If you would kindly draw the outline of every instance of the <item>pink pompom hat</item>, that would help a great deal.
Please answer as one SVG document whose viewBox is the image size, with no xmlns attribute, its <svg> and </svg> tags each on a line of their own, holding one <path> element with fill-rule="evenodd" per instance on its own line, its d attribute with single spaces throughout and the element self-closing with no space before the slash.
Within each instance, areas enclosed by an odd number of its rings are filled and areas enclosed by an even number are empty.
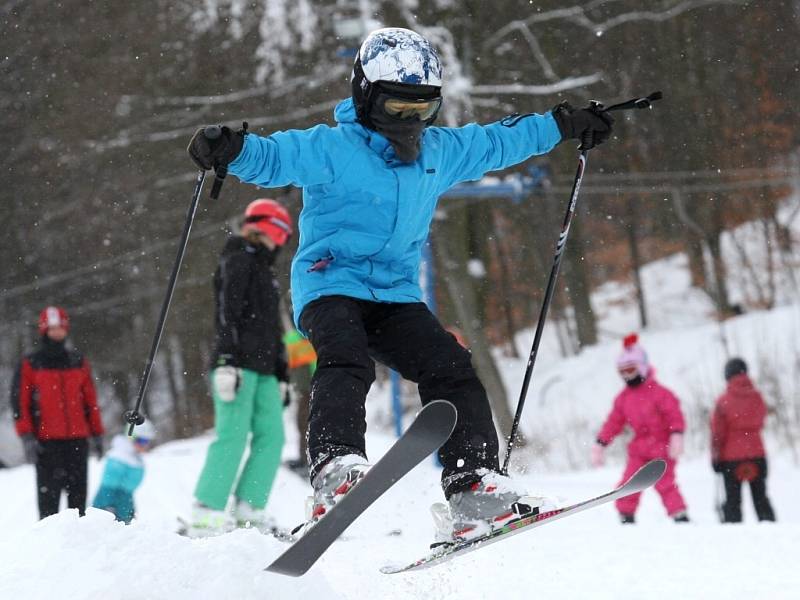
<svg viewBox="0 0 800 600">
<path fill-rule="evenodd" d="M 625 380 L 629 380 L 638 375 L 645 379 L 649 374 L 651 369 L 647 355 L 644 349 L 639 343 L 637 334 L 634 333 L 627 336 L 623 339 L 623 350 L 617 360 L 617 369 Z"/>
</svg>

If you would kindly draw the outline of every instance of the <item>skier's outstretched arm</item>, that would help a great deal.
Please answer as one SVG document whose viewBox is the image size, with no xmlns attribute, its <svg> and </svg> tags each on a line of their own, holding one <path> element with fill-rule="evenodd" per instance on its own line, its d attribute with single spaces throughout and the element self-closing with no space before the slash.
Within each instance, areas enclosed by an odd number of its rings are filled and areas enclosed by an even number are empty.
<svg viewBox="0 0 800 600">
<path fill-rule="evenodd" d="M 451 185 L 461 182 L 480 179 L 484 174 L 518 164 L 530 157 L 548 152 L 561 141 L 561 135 L 551 112 L 544 115 L 536 114 L 512 116 L 488 125 L 471 124 L 458 128 L 432 128 L 430 134 L 435 135 L 446 151 L 446 163 L 443 168 L 445 177 Z"/>
<path fill-rule="evenodd" d="M 613 407 L 598 435 L 597 442 L 603 446 L 610 444 L 616 436 L 621 433 L 626 423 L 626 421 L 622 407 L 622 402 L 618 396 Z"/>
<path fill-rule="evenodd" d="M 606 141 L 612 132 L 613 117 L 595 108 L 574 109 L 567 103 L 563 103 L 543 115 L 534 113 L 513 115 L 488 125 L 471 124 L 460 128 L 436 128 L 431 132 L 438 136 L 448 152 L 450 161 L 449 175 L 453 183 L 480 179 L 485 173 L 516 165 L 533 156 L 547 153 L 560 142 L 569 139 L 581 139 L 581 149 L 587 150 Z"/>
<path fill-rule="evenodd" d="M 325 142 L 331 129 L 325 125 L 318 125 L 310 129 L 279 131 L 265 137 L 246 132 L 245 128 L 236 131 L 224 126 L 219 128 L 217 136 L 211 139 L 205 134 L 206 128 L 199 128 L 189 143 L 188 152 L 197 166 L 204 170 L 214 169 L 218 171 L 222 169 L 239 177 L 242 181 L 265 187 L 279 187 L 287 185 L 305 186 L 333 182 L 335 175 L 330 155 L 330 144 Z"/>
<path fill-rule="evenodd" d="M 235 175 L 245 182 L 265 187 L 278 187 L 286 185 L 306 186 L 329 183 L 335 179 L 334 167 L 327 149 L 330 145 L 324 141 L 330 130 L 326 125 L 318 125 L 308 130 L 298 130 L 280 131 L 266 137 L 250 134 L 245 137 L 243 148 L 238 156 L 229 166 L 229 172 Z"/>
</svg>

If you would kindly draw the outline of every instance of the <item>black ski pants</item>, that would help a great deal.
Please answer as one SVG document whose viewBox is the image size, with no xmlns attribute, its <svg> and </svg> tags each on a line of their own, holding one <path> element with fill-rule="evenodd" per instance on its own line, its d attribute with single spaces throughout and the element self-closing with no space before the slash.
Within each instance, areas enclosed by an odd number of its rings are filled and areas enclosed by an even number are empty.
<svg viewBox="0 0 800 600">
<path fill-rule="evenodd" d="M 318 356 L 317 369 L 313 377 L 308 428 L 308 450 L 311 480 L 331 458 L 348 454 L 358 454 L 365 457 L 365 402 L 367 393 L 375 378 L 375 360 L 395 370 L 405 378 L 417 384 L 423 405 L 435 399 L 444 399 L 453 403 L 458 412 L 457 424 L 450 438 L 440 449 L 439 457 L 443 466 L 442 485 L 447 497 L 479 480 L 478 469 L 498 470 L 498 441 L 487 396 L 471 363 L 471 355 L 441 325 L 424 303 L 381 303 L 340 296 L 326 296 L 311 303 L 302 311 L 301 326 L 308 334 Z"/>
<path fill-rule="evenodd" d="M 759 521 L 775 521 L 775 514 L 766 493 L 767 462 L 765 458 L 752 459 L 722 462 L 721 465 L 726 495 L 726 500 L 722 507 L 723 518 L 725 523 L 738 523 L 742 521 L 741 498 L 742 483 L 748 480 L 755 510 Z"/>
<path fill-rule="evenodd" d="M 39 513 L 41 519 L 57 513 L 62 491 L 67 492 L 68 508 L 78 508 L 81 517 L 85 514 L 87 495 L 87 478 L 88 444 L 86 439 L 73 439 L 71 440 L 56 440 L 40 441 L 36 467 Z"/>
</svg>

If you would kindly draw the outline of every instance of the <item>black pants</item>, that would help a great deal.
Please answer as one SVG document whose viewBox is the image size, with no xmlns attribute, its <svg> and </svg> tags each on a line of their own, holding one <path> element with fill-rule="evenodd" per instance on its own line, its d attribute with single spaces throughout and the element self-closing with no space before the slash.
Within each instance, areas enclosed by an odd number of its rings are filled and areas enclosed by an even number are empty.
<svg viewBox="0 0 800 600">
<path fill-rule="evenodd" d="M 755 510 L 759 521 L 775 521 L 775 514 L 766 493 L 767 462 L 765 458 L 721 462 L 721 464 L 726 494 L 726 500 L 722 507 L 724 523 L 737 523 L 742 521 L 741 500 L 741 490 L 743 481 L 748 481 Z"/>
<path fill-rule="evenodd" d="M 423 303 L 378 303 L 341 296 L 328 296 L 312 302 L 303 310 L 301 322 L 318 355 L 317 370 L 313 376 L 308 431 L 308 450 L 312 480 L 322 466 L 332 458 L 347 454 L 365 455 L 365 402 L 367 393 L 375 378 L 374 359 L 399 372 L 404 378 L 417 383 L 423 405 L 435 399 L 444 399 L 453 403 L 458 411 L 458 419 L 454 432 L 438 453 L 443 466 L 442 483 L 446 497 L 478 481 L 478 469 L 498 470 L 498 441 L 487 396 L 471 363 L 471 355 L 443 327 Z"/>
<path fill-rule="evenodd" d="M 58 512 L 61 493 L 65 491 L 67 495 L 69 508 L 77 508 L 81 516 L 85 514 L 87 494 L 87 478 L 88 444 L 86 439 L 75 439 L 71 440 L 58 440 L 40 441 L 36 467 L 39 513 L 41 519 Z"/>
</svg>

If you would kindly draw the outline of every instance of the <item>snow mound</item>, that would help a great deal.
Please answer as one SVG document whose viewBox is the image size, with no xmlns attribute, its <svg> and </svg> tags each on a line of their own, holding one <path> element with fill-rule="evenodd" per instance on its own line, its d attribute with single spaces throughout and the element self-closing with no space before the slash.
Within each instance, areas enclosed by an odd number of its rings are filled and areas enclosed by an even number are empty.
<svg viewBox="0 0 800 600">
<path fill-rule="evenodd" d="M 323 577 L 292 579 L 264 572 L 263 568 L 287 546 L 283 543 L 252 530 L 240 530 L 215 538 L 195 540 L 182 537 L 146 522 L 135 521 L 129 526 L 116 522 L 110 513 L 89 508 L 85 518 L 79 518 L 77 510 L 67 510 L 46 519 L 5 539 L 0 547 L 0 564 L 4 565 L 0 597 L 33 600 L 54 598 L 98 598 L 128 600 L 163 598 L 194 600 L 198 598 L 287 598 L 304 595 L 309 598 L 336 597 Z M 38 580 L 43 585 L 31 585 Z"/>
</svg>

